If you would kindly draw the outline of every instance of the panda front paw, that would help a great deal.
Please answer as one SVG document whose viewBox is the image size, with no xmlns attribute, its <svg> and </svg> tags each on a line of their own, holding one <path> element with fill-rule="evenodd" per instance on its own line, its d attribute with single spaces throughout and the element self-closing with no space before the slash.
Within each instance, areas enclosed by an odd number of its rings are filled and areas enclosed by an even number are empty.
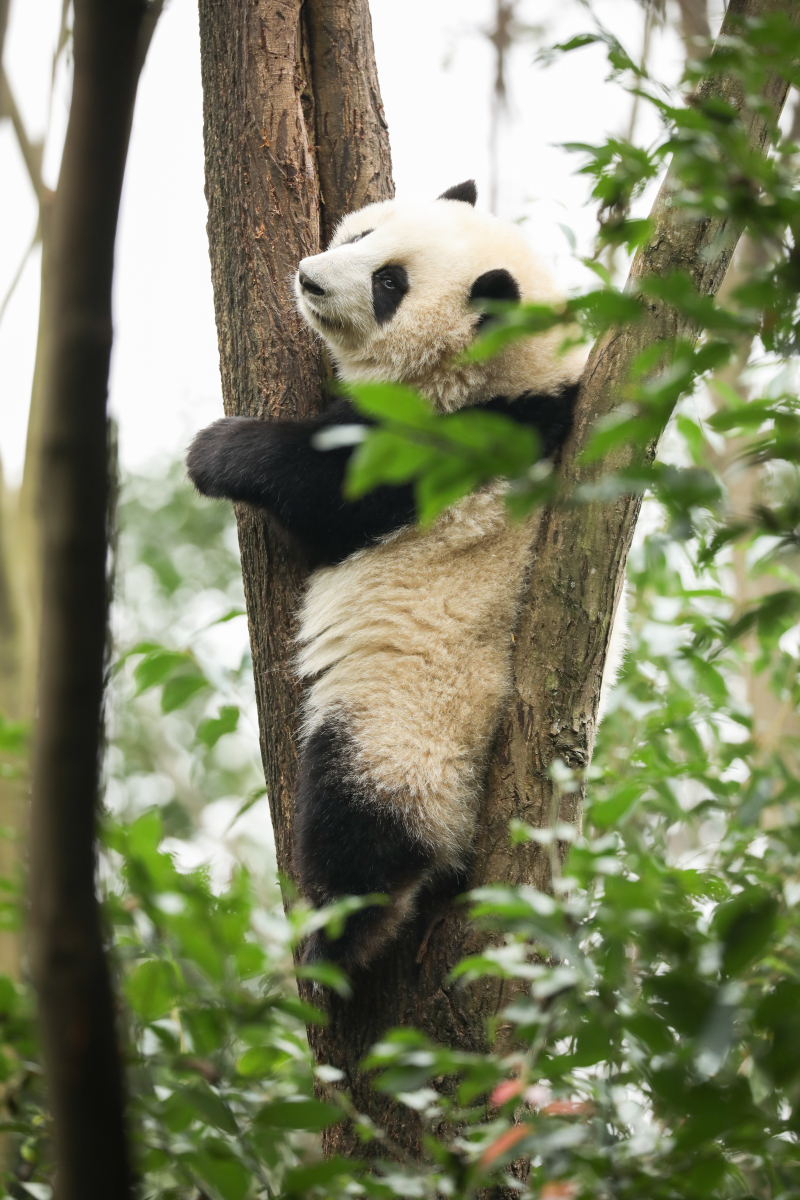
<svg viewBox="0 0 800 1200">
<path fill-rule="evenodd" d="M 240 463 L 243 434 L 246 441 L 252 419 L 240 417 L 227 417 L 221 419 L 199 432 L 192 442 L 186 457 L 187 474 L 199 493 L 212 498 L 238 499 L 242 484 Z"/>
</svg>

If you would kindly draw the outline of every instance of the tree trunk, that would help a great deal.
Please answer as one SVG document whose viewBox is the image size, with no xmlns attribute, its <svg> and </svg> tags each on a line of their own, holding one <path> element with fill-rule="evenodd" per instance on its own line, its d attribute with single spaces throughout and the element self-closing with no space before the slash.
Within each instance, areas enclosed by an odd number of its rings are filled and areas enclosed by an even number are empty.
<svg viewBox="0 0 800 1200">
<path fill-rule="evenodd" d="M 322 405 L 324 369 L 314 338 L 295 309 L 292 280 L 299 259 L 317 252 L 345 210 L 393 195 L 388 140 L 379 94 L 367 0 L 257 0 L 200 0 L 200 16 L 209 237 L 225 412 L 232 415 L 305 416 Z M 237 512 L 253 657 L 262 752 L 280 870 L 292 879 L 292 798 L 297 766 L 295 732 L 301 694 L 292 668 L 294 617 L 306 574 L 263 517 L 243 507 Z M 323 204 L 318 189 L 317 147 L 322 160 Z"/>
<path fill-rule="evenodd" d="M 147 10 L 144 0 L 75 0 L 73 93 L 59 183 L 52 216 L 50 256 L 51 290 L 41 300 L 47 307 L 49 338 L 41 420 L 40 504 L 43 558 L 41 665 L 31 813 L 31 968 L 38 995 L 50 1104 L 55 1126 L 56 1193 L 60 1200 L 123 1200 L 133 1193 L 124 1122 L 122 1070 L 95 886 L 95 842 L 101 737 L 107 591 L 107 385 L 112 336 L 111 289 L 118 210 L 136 86 L 140 31 Z"/>
<path fill-rule="evenodd" d="M 319 404 L 321 371 L 318 354 L 295 311 L 289 281 L 300 257 L 314 252 L 344 210 L 391 193 L 386 136 L 377 87 L 366 0 L 341 0 L 335 5 L 299 0 L 200 0 L 209 234 L 226 413 L 248 415 L 304 415 Z M 552 858 L 535 845 L 509 846 L 508 824 L 514 816 L 540 827 L 559 819 L 580 824 L 581 792 L 559 793 L 548 772 L 556 758 L 581 771 L 590 761 L 605 653 L 640 500 L 627 496 L 615 503 L 546 512 L 539 527 L 531 582 L 516 638 L 513 700 L 498 739 L 481 813 L 471 885 L 500 880 L 549 888 Z M 340 1068 L 357 1108 L 383 1127 L 401 1152 L 418 1158 L 421 1128 L 415 1114 L 372 1091 L 358 1064 L 368 1049 L 391 1025 L 415 1025 L 439 1042 L 470 1051 L 485 1045 L 485 1021 L 506 1002 L 502 984 L 488 980 L 463 990 L 445 979 L 452 965 L 483 943 L 457 905 L 430 896 L 416 924 L 348 1002 L 330 996 L 327 1027 L 309 1030 L 316 1058 Z M 238 515 L 265 771 L 280 871 L 292 879 L 292 794 L 297 760 L 294 740 L 300 693 L 291 668 L 293 619 L 304 576 L 261 517 L 243 509 Z M 719 222 L 687 223 L 667 202 L 674 184 L 668 175 L 653 212 L 657 234 L 634 262 L 632 281 L 680 267 L 689 268 L 700 291 L 713 294 L 720 285 L 740 232 Z M 649 318 L 638 326 L 609 335 L 595 347 L 585 375 L 576 423 L 563 470 L 568 483 L 591 474 L 573 462 L 598 416 L 615 407 L 619 387 L 635 355 L 654 339 L 689 333 L 674 313 L 648 301 Z M 788 0 L 731 0 L 728 17 L 794 7 Z M 326 1151 L 359 1155 L 359 1142 L 346 1125 L 326 1134 Z M 747 117 L 752 143 L 763 148 L 766 135 L 763 123 Z M 768 97 L 779 113 L 787 88 L 773 80 Z M 740 103 L 730 79 L 715 84 Z M 317 183 L 321 178 L 324 206 L 319 205 Z"/>
</svg>

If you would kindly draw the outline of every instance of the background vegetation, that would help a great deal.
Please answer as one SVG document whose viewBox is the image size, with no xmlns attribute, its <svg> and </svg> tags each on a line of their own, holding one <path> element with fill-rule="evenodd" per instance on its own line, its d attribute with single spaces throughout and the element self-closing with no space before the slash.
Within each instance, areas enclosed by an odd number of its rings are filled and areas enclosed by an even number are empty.
<svg viewBox="0 0 800 1200">
<path fill-rule="evenodd" d="M 722 212 L 748 231 L 719 302 L 697 295 L 685 276 L 658 280 L 650 291 L 690 322 L 700 341 L 661 342 L 638 361 L 621 409 L 596 435 L 588 455 L 599 462 L 633 444 L 646 448 L 666 429 L 656 463 L 606 471 L 579 494 L 562 495 L 497 428 L 488 463 L 483 434 L 436 423 L 436 446 L 424 443 L 432 420 L 414 400 L 360 454 L 362 487 L 390 472 L 418 479 L 430 511 L 499 468 L 515 477 L 514 502 L 583 503 L 639 489 L 647 496 L 628 570 L 631 622 L 628 654 L 588 771 L 583 830 L 553 819 L 545 829 L 516 823 L 508 836 L 541 844 L 549 856 L 551 889 L 486 887 L 467 898 L 474 919 L 493 930 L 485 951 L 457 967 L 458 987 L 480 989 L 489 976 L 514 981 L 513 999 L 490 1021 L 486 1053 L 460 1053 L 408 1028 L 389 1032 L 366 1061 L 376 1087 L 422 1121 L 423 1161 L 415 1161 L 354 1107 L 339 1070 L 312 1062 L 304 1026 L 326 1020 L 326 990 L 311 1005 L 298 998 L 291 952 L 315 919 L 298 904 L 286 918 L 279 903 L 257 752 L 250 663 L 240 652 L 241 582 L 232 513 L 193 498 L 179 466 L 123 481 L 119 507 L 103 841 L 99 878 L 124 1030 L 137 1185 L 143 1198 L 242 1200 L 276 1196 L 468 1197 L 489 1186 L 550 1200 L 590 1197 L 790 1197 L 800 1194 L 800 874 L 798 476 L 798 150 L 790 114 L 766 159 L 748 149 L 735 111 L 721 99 L 685 105 L 667 92 L 600 26 L 587 35 L 606 42 L 611 71 L 663 116 L 663 139 L 643 149 L 621 139 L 575 148 L 600 210 L 595 291 L 560 310 L 501 313 L 490 342 L 577 317 L 588 335 L 641 320 L 641 302 L 614 287 L 621 248 L 644 243 L 650 231 L 631 205 L 670 156 L 680 185 L 672 200 L 694 218 Z M 53 1183 L 52 1140 L 25 961 L 0 979 L 0 1075 L 8 1196 L 48 1200 Z M 702 41 L 690 47 L 687 87 L 711 71 L 733 71 L 754 107 L 769 70 L 798 83 L 798 29 L 778 13 L 747 25 L 707 63 Z M 28 724 L 11 711 L 0 727 L 2 780 L 25 793 Z M 351 1121 L 363 1148 L 363 1162 L 320 1156 L 320 1130 Z M 3 884 L 2 924 L 13 931 L 24 913 L 20 876 L 11 865 Z M 559 796 L 585 783 L 558 759 L 549 768 Z M 322 968 L 318 982 L 346 997 L 348 981 Z M 387 392 L 361 398 L 385 410 Z M 343 909 L 323 915 L 335 932 Z M 581 53 L 580 40 L 550 53 Z"/>
</svg>

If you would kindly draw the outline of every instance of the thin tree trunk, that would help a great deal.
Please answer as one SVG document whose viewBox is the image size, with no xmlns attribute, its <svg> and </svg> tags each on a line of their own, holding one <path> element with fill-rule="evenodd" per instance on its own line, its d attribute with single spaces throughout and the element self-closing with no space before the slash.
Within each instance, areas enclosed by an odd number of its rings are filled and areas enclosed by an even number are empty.
<svg viewBox="0 0 800 1200">
<path fill-rule="evenodd" d="M 30 589 L 32 563 L 36 541 L 25 521 L 19 493 L 5 487 L 0 467 L 0 718 L 29 721 L 33 717 L 36 655 L 32 635 L 39 606 L 39 595 Z M 27 830 L 27 803 L 28 781 L 20 764 L 20 775 L 0 774 L 0 825 L 5 831 L 0 839 L 0 875 L 12 880 L 20 874 L 20 849 Z M 10 122 L 40 208 L 40 230 L 43 209 L 50 195 L 41 180 L 41 146 L 30 141 L 2 64 L 9 13 L 9 0 L 0 0 L 0 119 Z M 0 971 L 17 978 L 20 972 L 20 936 L 15 932 L 0 929 Z M 27 259 L 27 254 L 2 302 L 8 303 Z"/>
<path fill-rule="evenodd" d="M 50 337 L 41 428 L 41 511 L 43 558 L 41 669 L 34 761 L 31 825 L 31 967 L 38 994 L 51 1110 L 55 1126 L 58 1200 L 121 1200 L 131 1195 L 132 1186 L 124 1123 L 122 1070 L 95 886 L 95 846 L 106 624 L 107 501 L 108 497 L 106 396 L 111 342 L 111 286 L 118 211 L 136 85 L 138 41 L 146 6 L 143 0 L 75 0 L 73 94 L 59 183 L 52 216 L 51 291 L 41 299 L 48 307 Z"/>
<path fill-rule="evenodd" d="M 708 13 L 708 0 L 678 0 L 680 15 L 681 33 L 685 46 L 688 58 L 696 58 L 703 55 L 707 52 L 705 48 L 697 45 L 698 39 L 708 39 L 710 35 L 710 27 Z"/>
<path fill-rule="evenodd" d="M 392 192 L 365 0 L 340 0 L 336 7 L 298 0 L 200 0 L 210 247 L 226 412 L 247 415 L 303 415 L 320 404 L 320 359 L 294 308 L 289 279 L 300 257 L 315 251 L 334 223 L 328 215 Z M 516 639 L 513 701 L 499 738 L 480 819 L 472 883 L 503 880 L 547 889 L 551 883 L 551 858 L 537 846 L 509 846 L 508 825 L 513 816 L 543 827 L 558 818 L 580 823 L 581 792 L 559 795 L 547 772 L 556 757 L 581 770 L 590 762 L 603 661 L 640 501 L 627 496 L 616 503 L 548 512 L 541 523 L 532 578 Z M 463 916 L 463 908 L 431 897 L 416 924 L 348 1002 L 329 998 L 327 1026 L 309 1031 L 316 1058 L 340 1068 L 358 1110 L 369 1114 L 410 1157 L 420 1154 L 420 1126 L 415 1114 L 372 1091 L 358 1064 L 366 1051 L 392 1024 L 416 1025 L 436 1040 L 461 1049 L 479 1049 L 485 1043 L 485 1021 L 504 1004 L 504 986 L 487 980 L 465 991 L 446 982 L 451 966 L 483 943 Z M 238 515 L 264 761 L 280 870 L 292 879 L 292 794 L 297 762 L 294 739 L 300 695 L 292 670 L 291 633 L 304 576 L 263 519 L 244 509 Z M 696 224 L 682 220 L 666 202 L 673 185 L 668 176 L 653 212 L 657 233 L 633 265 L 632 280 L 688 266 L 700 291 L 714 293 L 723 277 L 740 232 L 719 222 Z M 596 419 L 617 404 L 618 389 L 636 353 L 654 339 L 688 331 L 674 314 L 650 302 L 650 317 L 643 325 L 608 336 L 595 348 L 587 370 L 565 473 L 568 482 L 586 477 L 573 461 Z M 787 0 L 731 0 L 728 18 L 782 8 L 797 11 Z M 326 1151 L 358 1155 L 362 1147 L 346 1125 L 326 1134 Z M 321 82 L 322 43 L 355 47 Z M 369 94 L 369 120 L 354 120 L 352 96 Z M 779 113 L 787 88 L 773 80 L 769 100 Z M 750 119 L 751 142 L 764 148 L 764 124 Z M 325 218 L 319 214 L 317 179 L 324 181 Z M 331 137 L 330 113 L 347 115 Z M 716 84 L 739 103 L 729 79 Z M 353 151 L 338 139 L 352 136 Z"/>
</svg>

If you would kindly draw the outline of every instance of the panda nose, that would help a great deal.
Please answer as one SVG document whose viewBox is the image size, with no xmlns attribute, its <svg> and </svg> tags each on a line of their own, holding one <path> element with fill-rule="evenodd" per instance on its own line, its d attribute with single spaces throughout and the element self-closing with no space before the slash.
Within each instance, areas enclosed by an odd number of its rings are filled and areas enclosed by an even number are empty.
<svg viewBox="0 0 800 1200">
<path fill-rule="evenodd" d="M 316 296 L 324 296 L 326 291 L 308 277 L 303 270 L 299 270 L 299 281 L 302 290 Z"/>
</svg>

